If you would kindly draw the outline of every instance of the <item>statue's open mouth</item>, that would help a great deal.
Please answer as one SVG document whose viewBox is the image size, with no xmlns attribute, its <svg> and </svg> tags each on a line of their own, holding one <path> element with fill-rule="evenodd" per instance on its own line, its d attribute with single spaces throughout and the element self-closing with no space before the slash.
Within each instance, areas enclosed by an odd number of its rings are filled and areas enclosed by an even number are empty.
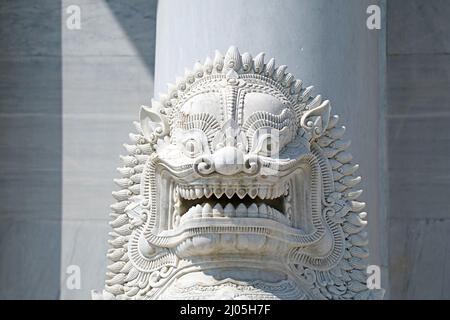
<svg viewBox="0 0 450 320">
<path fill-rule="evenodd" d="M 171 170 L 163 163 L 158 171 L 161 178 L 156 185 L 156 191 L 160 202 L 159 207 L 167 207 L 167 215 L 158 215 L 156 228 L 149 238 L 149 242 L 167 247 L 175 247 L 186 239 L 200 235 L 229 237 L 231 235 L 263 235 L 293 246 L 306 245 L 318 240 L 324 232 L 320 224 L 317 208 L 320 204 L 320 198 L 311 196 L 311 190 L 305 187 L 313 180 L 312 168 L 305 156 L 279 167 L 278 176 L 269 174 L 257 174 L 253 175 L 241 174 L 229 178 L 218 174 L 213 174 L 207 177 L 198 177 L 190 168 L 186 170 Z M 306 214 L 311 207 L 317 218 L 313 221 L 313 215 Z"/>
<path fill-rule="evenodd" d="M 175 216 L 180 215 L 179 226 L 190 220 L 208 218 L 229 219 L 234 217 L 243 218 L 261 218 L 274 220 L 287 225 L 291 225 L 289 219 L 286 215 L 286 210 L 289 193 L 289 183 L 285 182 L 274 186 L 265 185 L 253 186 L 236 186 L 219 184 L 213 185 L 196 186 L 188 185 L 178 185 L 177 190 L 180 201 Z"/>
</svg>

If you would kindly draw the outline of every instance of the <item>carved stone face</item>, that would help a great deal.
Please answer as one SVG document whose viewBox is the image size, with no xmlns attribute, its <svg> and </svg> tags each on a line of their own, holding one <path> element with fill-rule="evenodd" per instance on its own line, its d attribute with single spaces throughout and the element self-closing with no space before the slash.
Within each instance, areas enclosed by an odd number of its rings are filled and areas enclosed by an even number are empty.
<svg viewBox="0 0 450 320">
<path fill-rule="evenodd" d="M 356 214 L 365 204 L 353 201 L 361 192 L 352 189 L 361 178 L 351 176 L 358 166 L 350 164 L 351 157 L 345 150 L 350 144 L 340 140 L 345 128 L 336 127 L 338 116 L 330 117 L 330 104 L 319 97 L 310 98 L 311 88 L 303 89 L 301 81 L 285 73 L 286 66 L 275 67 L 273 59 L 266 63 L 261 54 L 254 59 L 248 54 L 241 55 L 232 46 L 225 57 L 219 55 L 216 59 L 194 67 L 194 71 L 169 89 L 169 94 L 149 107 L 141 108 L 139 134 L 130 136 L 137 144 L 125 146 L 131 154 L 123 158 L 126 166 L 120 170 L 125 178 L 115 181 L 125 189 L 112 194 L 120 201 L 113 208 L 117 214 L 112 224 L 117 235 L 112 247 L 124 248 L 125 252 L 113 248 L 109 255 L 116 259 L 113 269 L 124 276 L 113 275 L 107 282 L 107 291 L 116 296 L 127 298 L 282 298 L 287 299 L 352 297 L 366 290 L 359 287 L 353 291 L 347 285 L 355 280 L 342 279 L 338 274 L 347 273 L 354 268 L 360 285 L 366 277 L 360 271 L 366 256 L 363 215 Z M 345 246 L 351 238 L 356 242 Z"/>
<path fill-rule="evenodd" d="M 159 196 L 160 206 L 169 201 L 168 212 L 162 212 L 156 220 L 155 232 L 170 238 L 173 234 L 186 233 L 185 238 L 190 238 L 185 230 L 195 231 L 195 240 L 201 235 L 212 238 L 202 245 L 194 244 L 177 248 L 178 256 L 191 255 L 208 255 L 211 250 L 216 254 L 247 251 L 260 254 L 261 248 L 240 243 L 250 237 L 263 241 L 267 241 L 254 228 L 266 228 L 282 234 L 286 228 L 295 228 L 297 233 L 309 228 L 306 213 L 293 216 L 291 207 L 294 202 L 309 203 L 307 188 L 302 188 L 310 179 L 307 157 L 310 143 L 301 134 L 297 137 L 297 121 L 293 105 L 278 87 L 261 78 L 240 76 L 232 70 L 225 76 L 210 78 L 192 86 L 181 98 L 170 129 L 170 140 L 158 145 L 156 165 L 161 168 L 159 188 L 159 193 L 170 197 Z M 242 241 L 237 237 L 223 246 L 220 233 L 246 235 Z M 222 230 L 216 235 L 210 236 L 212 229 Z"/>
</svg>

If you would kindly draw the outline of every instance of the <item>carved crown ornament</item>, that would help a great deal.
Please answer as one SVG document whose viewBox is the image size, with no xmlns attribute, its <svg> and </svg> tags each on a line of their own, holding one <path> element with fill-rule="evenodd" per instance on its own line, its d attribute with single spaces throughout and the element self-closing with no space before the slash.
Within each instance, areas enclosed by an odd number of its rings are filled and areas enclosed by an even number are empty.
<svg viewBox="0 0 450 320">
<path fill-rule="evenodd" d="M 286 65 L 276 66 L 274 58 L 266 60 L 263 52 L 253 57 L 248 53 L 241 54 L 236 47 L 230 47 L 224 56 L 216 50 L 214 59 L 207 58 L 203 64 L 198 62 L 189 71 L 148 107 L 141 106 L 139 121 L 135 122 L 136 133 L 130 133 L 131 143 L 124 145 L 128 155 L 121 156 L 123 164 L 119 169 L 120 178 L 114 180 L 120 189 L 112 193 L 117 202 L 112 205 L 109 260 L 106 283 L 102 293 L 92 294 L 95 299 L 370 299 L 382 297 L 382 290 L 368 290 L 366 268 L 368 258 L 365 203 L 357 201 L 362 192 L 357 186 L 361 178 L 355 174 L 358 168 L 348 150 L 350 142 L 342 139 L 346 128 L 338 124 L 339 117 L 331 114 L 330 102 L 312 94 L 313 86 L 303 87 L 303 82 L 286 71 Z"/>
</svg>

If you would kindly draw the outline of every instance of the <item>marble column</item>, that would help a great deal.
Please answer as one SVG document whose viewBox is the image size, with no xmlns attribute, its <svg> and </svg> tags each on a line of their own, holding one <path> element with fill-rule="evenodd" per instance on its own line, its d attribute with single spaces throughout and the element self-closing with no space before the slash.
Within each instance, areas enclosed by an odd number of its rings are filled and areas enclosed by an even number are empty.
<svg viewBox="0 0 450 320">
<path fill-rule="evenodd" d="M 296 77 L 303 79 L 305 85 L 315 85 L 315 93 L 330 99 L 335 113 L 339 114 L 347 129 L 347 137 L 352 140 L 352 151 L 355 161 L 360 164 L 359 172 L 363 179 L 362 186 L 364 193 L 361 199 L 367 203 L 370 237 L 371 263 L 380 266 L 382 271 L 382 286 L 387 289 L 387 256 L 385 186 L 384 102 L 385 30 L 382 23 L 382 30 L 369 30 L 365 24 L 369 15 L 365 12 L 370 4 L 378 4 L 384 13 L 384 1 L 339 0 L 335 1 L 321 0 L 288 0 L 284 1 L 262 0 L 234 0 L 200 1 L 165 0 L 158 3 L 155 69 L 155 93 L 166 91 L 166 83 L 173 83 L 176 76 L 183 74 L 185 66 L 191 68 L 196 60 L 204 61 L 205 57 L 214 55 L 214 48 L 224 52 L 231 45 L 235 45 L 243 52 L 257 53 L 264 51 L 267 57 L 275 57 L 278 64 L 286 64 Z"/>
</svg>

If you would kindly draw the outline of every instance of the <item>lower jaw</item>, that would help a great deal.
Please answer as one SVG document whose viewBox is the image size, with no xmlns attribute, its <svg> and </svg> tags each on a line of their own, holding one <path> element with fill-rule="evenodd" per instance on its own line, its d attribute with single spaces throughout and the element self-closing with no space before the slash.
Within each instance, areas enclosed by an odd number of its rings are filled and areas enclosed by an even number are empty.
<svg viewBox="0 0 450 320">
<path fill-rule="evenodd" d="M 267 261 L 271 260 L 276 261 L 285 261 L 290 249 L 286 242 L 275 239 L 262 234 L 240 233 L 218 233 L 214 234 L 201 234 L 189 237 L 184 240 L 176 246 L 174 251 L 179 258 L 184 259 L 188 259 L 192 261 L 205 259 L 211 261 L 215 260 L 220 261 L 230 260 L 231 261 L 236 261 L 240 259 L 249 260 Z"/>
<path fill-rule="evenodd" d="M 212 218 L 192 219 L 184 224 L 176 228 L 149 235 L 148 241 L 151 245 L 162 247 L 171 248 L 178 254 L 185 256 L 192 254 L 206 255 L 223 252 L 250 251 L 263 252 L 284 252 L 290 250 L 287 248 L 300 247 L 308 244 L 320 235 L 317 230 L 314 234 L 307 233 L 302 229 L 289 226 L 269 219 L 253 218 L 236 218 Z"/>
</svg>

